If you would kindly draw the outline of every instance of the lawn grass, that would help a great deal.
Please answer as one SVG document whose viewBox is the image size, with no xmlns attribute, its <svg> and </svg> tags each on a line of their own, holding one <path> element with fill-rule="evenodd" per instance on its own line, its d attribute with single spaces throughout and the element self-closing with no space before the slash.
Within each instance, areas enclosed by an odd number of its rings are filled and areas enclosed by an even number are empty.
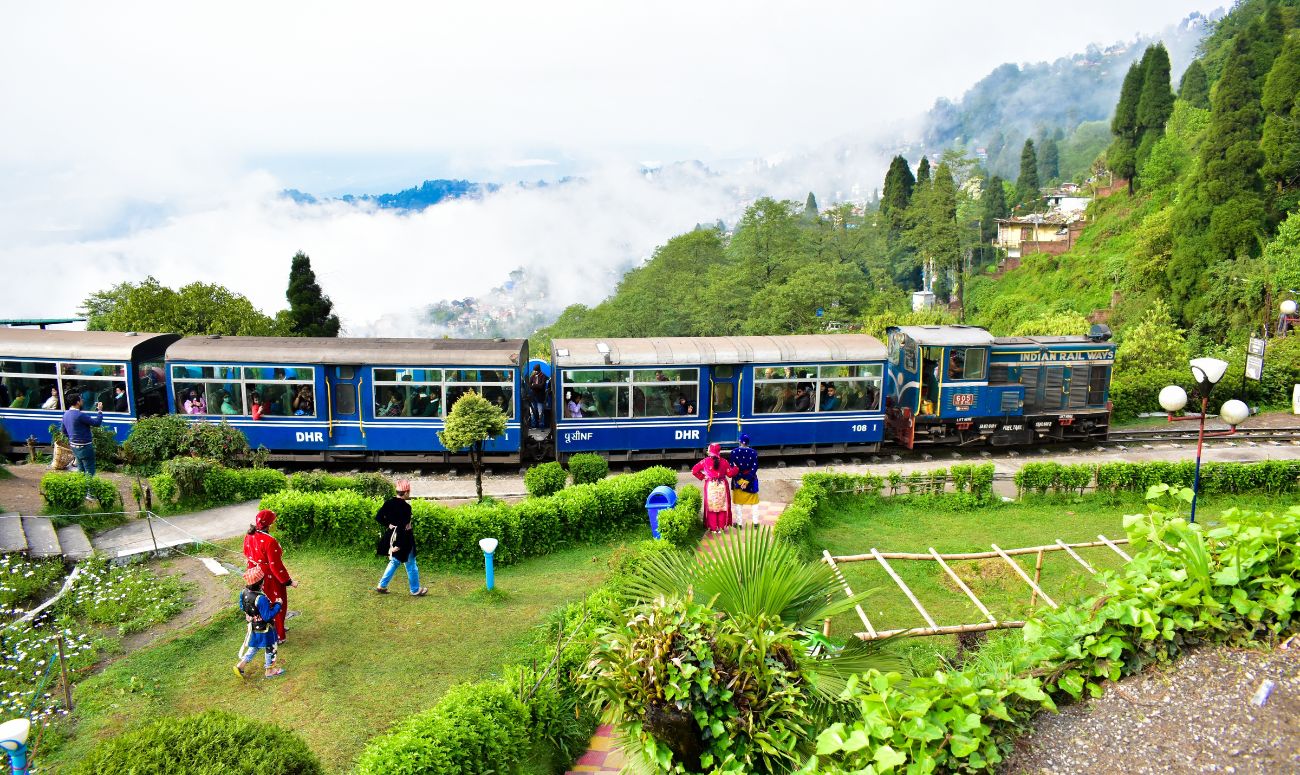
<svg viewBox="0 0 1300 775">
<path fill-rule="evenodd" d="M 1052 544 L 1058 538 L 1068 543 L 1095 541 L 1100 533 L 1111 539 L 1123 538 L 1122 515 L 1145 511 L 1143 499 L 1135 495 L 1117 501 L 1114 496 L 1091 496 L 1070 500 L 1050 496 L 962 511 L 948 511 L 903 498 L 836 498 L 823 508 L 823 516 L 810 541 L 819 556 L 822 548 L 837 556 L 869 553 L 873 547 L 882 552 L 927 552 L 931 546 L 941 553 L 988 551 L 993 543 L 1004 549 Z M 934 561 L 890 560 L 890 564 L 940 626 L 981 622 L 986 619 Z M 877 590 L 863 608 L 876 631 L 926 626 L 925 621 L 885 571 L 875 561 L 838 564 L 855 593 Z M 1029 588 L 1004 561 L 1000 559 L 949 562 L 999 621 L 1022 620 L 1031 611 Z M 1045 553 L 1039 585 L 1061 605 L 1100 591 L 1080 566 L 1063 552 Z M 892 646 L 911 658 L 919 670 L 934 670 L 939 656 L 952 656 L 955 640 L 953 636 L 901 639 Z M 1202 497 L 1198 505 L 1199 521 L 1212 523 L 1218 514 L 1232 506 L 1272 510 L 1286 507 L 1282 502 L 1264 496 Z M 1123 560 L 1107 547 L 1077 550 L 1097 570 L 1117 568 Z M 864 629 L 855 612 L 849 612 L 832 620 L 832 637 L 845 638 Z M 1035 555 L 1016 558 L 1032 579 Z"/>
<path fill-rule="evenodd" d="M 274 721 L 302 735 L 332 773 L 346 772 L 367 741 L 406 716 L 432 706 L 451 684 L 494 676 L 521 651 L 533 628 L 560 604 L 580 599 L 607 575 L 606 559 L 621 540 L 570 549 L 497 571 L 497 595 L 485 594 L 482 572 L 421 568 L 421 582 L 431 590 L 427 598 L 413 599 L 406 592 L 405 572 L 400 569 L 386 597 L 372 592 L 383 565 L 378 558 L 347 551 L 307 547 L 289 548 L 285 561 L 301 587 L 290 591 L 291 609 L 304 612 L 289 622 L 289 640 L 281 650 L 286 675 L 270 680 L 257 676 L 241 682 L 231 670 L 246 627 L 233 607 L 238 581 L 230 575 L 231 607 L 218 619 L 163 644 L 127 656 L 76 686 L 72 735 L 56 746 L 40 752 L 44 764 L 72 763 L 98 740 L 118 733 L 135 722 L 217 708 Z M 639 533 L 627 536 L 629 542 L 643 538 Z"/>
</svg>

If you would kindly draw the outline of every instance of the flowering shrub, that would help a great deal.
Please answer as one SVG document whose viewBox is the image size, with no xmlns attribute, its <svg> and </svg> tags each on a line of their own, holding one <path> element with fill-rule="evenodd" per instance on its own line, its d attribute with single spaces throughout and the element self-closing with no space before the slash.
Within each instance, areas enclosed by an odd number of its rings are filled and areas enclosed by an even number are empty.
<svg viewBox="0 0 1300 775">
<path fill-rule="evenodd" d="M 185 608 L 185 584 L 173 576 L 159 577 L 141 564 L 111 566 L 106 557 L 96 554 L 82 563 L 82 572 L 69 593 L 55 605 L 60 613 L 98 624 L 115 625 L 121 635 L 133 634 L 168 619 Z"/>
<path fill-rule="evenodd" d="M 55 623 L 45 615 L 32 624 L 12 624 L 4 628 L 0 644 L 0 718 L 25 717 L 31 709 L 33 724 L 40 725 L 57 716 L 67 714 L 62 706 L 62 695 L 52 689 L 58 671 L 56 637 L 62 633 L 64 653 L 68 659 L 70 670 L 75 672 L 92 667 L 98 658 L 101 644 L 97 638 L 70 623 Z"/>
<path fill-rule="evenodd" d="M 20 604 L 34 601 L 38 595 L 63 577 L 64 567 L 61 560 L 32 560 L 16 555 L 2 555 L 0 559 L 0 607 L 7 611 Z"/>
</svg>

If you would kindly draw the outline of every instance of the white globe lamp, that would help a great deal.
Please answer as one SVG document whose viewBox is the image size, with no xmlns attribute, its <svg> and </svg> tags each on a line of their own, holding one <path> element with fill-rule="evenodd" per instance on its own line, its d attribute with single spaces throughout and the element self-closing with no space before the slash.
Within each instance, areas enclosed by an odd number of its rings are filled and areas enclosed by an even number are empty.
<svg viewBox="0 0 1300 775">
<path fill-rule="evenodd" d="M 1294 300 L 1286 300 L 1281 303 L 1280 308 L 1283 315 L 1288 316 L 1296 315 L 1297 309 L 1297 302 Z"/>
<path fill-rule="evenodd" d="M 1224 403 L 1220 411 L 1220 417 L 1229 425 L 1235 427 L 1243 422 L 1248 418 L 1250 413 L 1249 408 L 1244 402 L 1236 399 L 1232 399 Z"/>
<path fill-rule="evenodd" d="M 1184 389 L 1178 386 L 1171 385 L 1164 388 L 1160 391 L 1158 399 L 1161 407 L 1171 414 L 1181 410 L 1187 405 L 1187 395 Z"/>
</svg>

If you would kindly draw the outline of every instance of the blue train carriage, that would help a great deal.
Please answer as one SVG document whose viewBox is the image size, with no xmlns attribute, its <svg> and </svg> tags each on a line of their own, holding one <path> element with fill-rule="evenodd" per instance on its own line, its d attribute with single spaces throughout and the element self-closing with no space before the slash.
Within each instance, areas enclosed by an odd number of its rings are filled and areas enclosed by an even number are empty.
<svg viewBox="0 0 1300 775">
<path fill-rule="evenodd" d="M 577 452 L 601 452 L 617 460 L 635 460 L 694 455 L 711 443 L 734 444 L 741 433 L 748 434 L 754 447 L 777 448 L 790 454 L 877 450 L 884 431 L 882 396 L 886 350 L 879 340 L 863 334 L 769 337 L 706 337 L 627 339 L 559 339 L 552 342 L 556 455 L 562 460 Z"/>
<path fill-rule="evenodd" d="M 982 328 L 963 326 L 905 326 L 889 328 L 890 382 L 886 413 L 889 437 L 906 447 L 935 444 L 1007 446 L 1040 442 L 1107 438 L 1110 412 L 1108 390 L 1115 349 L 1105 326 L 1095 326 L 1088 336 L 1042 337 L 994 337 Z"/>
<path fill-rule="evenodd" d="M 30 436 L 42 445 L 51 443 L 50 424 L 60 423 L 69 392 L 82 396 L 84 410 L 92 411 L 96 402 L 103 402 L 105 428 L 112 429 L 120 443 L 127 437 L 136 417 L 164 413 L 167 405 L 164 384 L 163 355 L 167 346 L 178 338 L 175 334 L 54 330 L 35 330 L 0 327 L 0 416 L 16 450 L 0 450 L 4 454 L 24 448 Z M 123 388 L 125 401 L 117 397 L 117 387 Z"/>
<path fill-rule="evenodd" d="M 447 451 L 436 438 L 451 407 L 460 396 L 473 389 L 508 413 L 507 433 L 484 444 L 485 461 L 520 462 L 522 403 L 520 364 L 527 363 L 527 341 L 522 339 L 472 340 L 385 338 L 362 339 L 338 338 L 187 337 L 168 347 L 169 410 L 209 421 L 225 421 L 245 432 L 251 447 L 265 446 L 279 460 L 402 462 L 455 462 L 466 457 L 458 451 Z"/>
</svg>

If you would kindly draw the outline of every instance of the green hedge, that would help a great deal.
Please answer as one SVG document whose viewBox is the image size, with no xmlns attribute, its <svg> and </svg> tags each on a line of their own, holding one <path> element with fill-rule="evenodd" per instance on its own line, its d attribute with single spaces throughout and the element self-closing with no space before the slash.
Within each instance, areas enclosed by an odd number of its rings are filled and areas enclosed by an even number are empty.
<svg viewBox="0 0 1300 775">
<path fill-rule="evenodd" d="M 181 508 L 198 508 L 225 504 L 256 498 L 286 489 L 289 477 L 275 469 L 261 468 L 243 469 L 227 468 L 215 459 L 180 457 L 164 462 L 162 473 L 149 477 L 149 484 L 153 494 L 152 502 L 155 508 L 164 512 Z"/>
<path fill-rule="evenodd" d="M 644 503 L 653 487 L 676 484 L 676 476 L 670 469 L 655 467 L 641 472 L 604 479 L 594 484 L 572 486 L 548 497 L 529 498 L 515 506 L 493 502 L 452 507 L 425 501 L 412 501 L 415 538 L 421 559 L 460 565 L 478 565 L 483 559 L 477 540 L 493 536 L 501 542 L 495 558 L 500 565 L 550 553 L 567 544 L 588 542 L 612 536 L 646 521 Z M 261 506 L 278 513 L 277 528 L 286 541 L 312 540 L 360 548 L 372 548 L 379 531 L 372 519 L 382 500 L 347 490 L 304 492 L 290 489 L 263 497 Z"/>
<path fill-rule="evenodd" d="M 322 492 L 348 490 L 370 497 L 387 498 L 394 497 L 396 492 L 394 483 L 387 477 L 378 473 L 362 473 L 348 476 L 327 474 L 323 472 L 300 472 L 289 476 L 288 489 L 309 492 Z"/>
<path fill-rule="evenodd" d="M 119 505 L 119 494 L 114 483 L 108 479 L 87 476 L 79 472 L 64 472 L 54 471 L 45 474 L 41 480 L 39 488 L 43 499 L 49 508 L 59 514 L 79 514 L 85 506 L 87 495 L 98 504 L 99 510 L 109 510 Z"/>
<path fill-rule="evenodd" d="M 572 456 L 568 462 L 574 485 L 589 484 L 594 483 L 604 478 L 608 475 L 609 468 L 608 461 L 600 455 L 592 453 L 580 453 Z"/>
<path fill-rule="evenodd" d="M 1145 493 L 1149 487 L 1160 483 L 1191 488 L 1195 477 L 1195 461 L 1178 461 L 1118 462 L 1099 464 L 1063 464 L 1052 462 L 1028 463 L 1017 472 L 1014 479 L 1020 494 L 1081 494 L 1090 486 L 1103 493 Z M 1286 460 L 1271 460 L 1252 463 L 1202 463 L 1200 492 L 1205 494 L 1286 493 L 1300 491 L 1300 461 Z"/>
<path fill-rule="evenodd" d="M 150 722 L 100 743 L 68 770 L 69 775 L 79 775 L 167 773 L 174 775 L 315 775 L 323 772 L 320 762 L 299 735 L 269 723 L 242 717 L 224 711 L 212 710 L 199 714 Z"/>
<path fill-rule="evenodd" d="M 703 533 L 702 511 L 702 493 L 698 487 L 687 485 L 677 489 L 678 498 L 677 505 L 670 509 L 661 511 L 658 516 L 659 529 L 661 538 L 676 547 L 683 549 L 693 548 L 698 542 Z"/>
<path fill-rule="evenodd" d="M 525 486 L 530 496 L 541 497 L 552 495 L 565 487 L 567 475 L 560 463 L 552 461 L 533 466 L 526 471 L 524 478 Z"/>
</svg>

